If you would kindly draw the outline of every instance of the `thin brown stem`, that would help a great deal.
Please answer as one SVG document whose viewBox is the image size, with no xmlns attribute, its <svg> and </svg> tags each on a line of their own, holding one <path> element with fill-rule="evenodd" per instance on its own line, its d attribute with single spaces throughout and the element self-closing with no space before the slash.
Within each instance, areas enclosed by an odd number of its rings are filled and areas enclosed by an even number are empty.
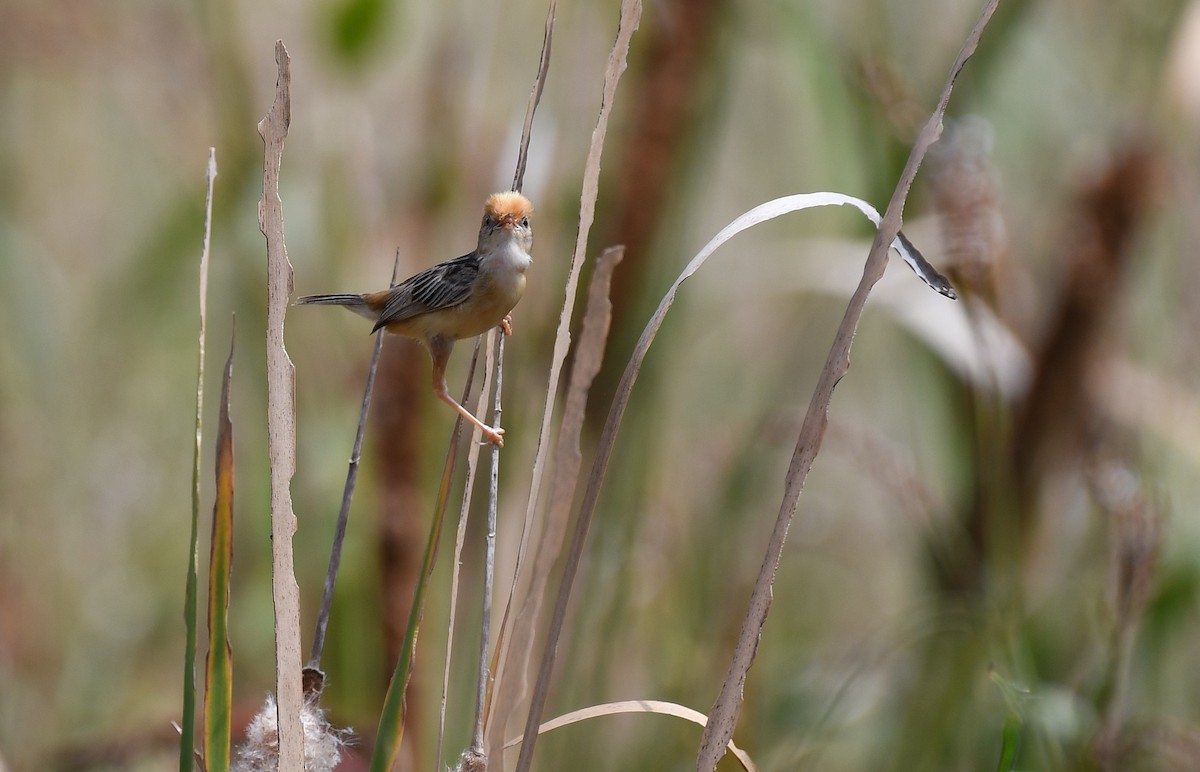
<svg viewBox="0 0 1200 772">
<path fill-rule="evenodd" d="M 376 334 L 362 399 L 359 420 L 348 466 L 348 471 L 337 518 L 321 603 L 315 629 L 311 652 L 306 670 L 306 685 L 313 683 L 318 694 L 323 685 L 323 676 L 313 680 L 311 676 L 319 673 L 321 660 L 333 598 L 333 593 L 339 568 L 350 508 L 355 490 L 368 414 L 385 333 L 380 329 Z M 391 281 L 391 287 L 396 286 L 399 276 L 400 252 L 399 247 L 396 252 Z"/>
</svg>

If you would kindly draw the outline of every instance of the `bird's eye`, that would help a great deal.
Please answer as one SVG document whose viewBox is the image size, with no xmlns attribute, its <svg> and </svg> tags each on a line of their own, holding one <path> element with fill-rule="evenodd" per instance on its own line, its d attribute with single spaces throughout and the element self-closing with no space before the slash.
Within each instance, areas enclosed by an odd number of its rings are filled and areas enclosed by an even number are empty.
<svg viewBox="0 0 1200 772">
<path fill-rule="evenodd" d="M 529 221 L 528 217 L 523 217 L 521 221 L 522 228 L 523 227 L 529 227 Z"/>
<path fill-rule="evenodd" d="M 490 215 L 485 215 L 484 222 L 485 226 L 491 227 L 495 225 L 495 221 L 493 217 L 489 214 Z"/>
</svg>

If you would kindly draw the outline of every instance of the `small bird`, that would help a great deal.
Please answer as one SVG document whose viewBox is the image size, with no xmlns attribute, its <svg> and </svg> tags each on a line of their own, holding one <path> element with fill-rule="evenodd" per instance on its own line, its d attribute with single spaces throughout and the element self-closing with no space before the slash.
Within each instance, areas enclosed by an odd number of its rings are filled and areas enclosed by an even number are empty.
<svg viewBox="0 0 1200 772">
<path fill-rule="evenodd" d="M 391 289 L 361 294 L 328 294 L 300 297 L 296 304 L 341 305 L 375 322 L 372 332 L 381 329 L 418 340 L 428 349 L 432 362 L 432 386 L 436 395 L 480 429 L 487 440 L 503 448 L 503 429 L 484 424 L 449 394 L 444 374 L 455 341 L 480 335 L 496 325 L 507 335 L 512 335 L 511 311 L 523 295 L 526 285 L 525 273 L 531 262 L 532 232 L 529 218 L 533 211 L 531 202 L 517 191 L 496 193 L 487 199 L 475 251 L 434 266 L 411 277 Z"/>
</svg>

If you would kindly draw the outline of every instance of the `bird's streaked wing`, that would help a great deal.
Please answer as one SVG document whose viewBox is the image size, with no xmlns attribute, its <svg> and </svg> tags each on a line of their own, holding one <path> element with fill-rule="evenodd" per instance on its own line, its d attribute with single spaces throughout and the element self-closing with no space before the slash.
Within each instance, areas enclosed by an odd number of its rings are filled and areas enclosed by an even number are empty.
<svg viewBox="0 0 1200 772">
<path fill-rule="evenodd" d="M 473 252 L 461 257 L 441 263 L 411 277 L 391 290 L 389 297 L 380 314 L 374 330 L 432 311 L 453 306 L 463 302 L 469 297 L 471 287 L 479 271 L 479 261 L 477 255 Z"/>
</svg>

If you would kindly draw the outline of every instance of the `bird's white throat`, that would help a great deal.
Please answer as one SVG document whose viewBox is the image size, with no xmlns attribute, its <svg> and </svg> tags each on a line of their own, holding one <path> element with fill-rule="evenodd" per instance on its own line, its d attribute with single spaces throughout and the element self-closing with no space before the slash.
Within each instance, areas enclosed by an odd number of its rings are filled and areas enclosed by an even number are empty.
<svg viewBox="0 0 1200 772">
<path fill-rule="evenodd" d="M 488 261 L 494 264 L 496 270 L 514 270 L 523 274 L 532 262 L 532 257 L 518 244 L 516 239 L 508 239 L 500 249 L 488 256 Z"/>
</svg>

